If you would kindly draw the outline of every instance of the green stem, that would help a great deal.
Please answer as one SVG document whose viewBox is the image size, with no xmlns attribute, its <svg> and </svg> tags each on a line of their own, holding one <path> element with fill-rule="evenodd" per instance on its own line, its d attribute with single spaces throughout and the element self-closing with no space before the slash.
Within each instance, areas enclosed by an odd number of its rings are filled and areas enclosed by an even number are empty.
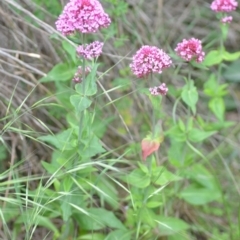
<svg viewBox="0 0 240 240">
<path fill-rule="evenodd" d="M 83 128 L 84 112 L 82 112 L 79 119 L 79 127 L 78 140 L 78 144 L 80 144 L 80 141 L 82 137 L 83 129 Z M 85 59 L 83 56 L 82 63 L 82 82 L 84 97 L 85 95 L 85 68 L 86 62 L 85 64 Z M 84 37 L 84 34 L 82 34 L 82 44 L 83 46 L 85 41 Z"/>
</svg>

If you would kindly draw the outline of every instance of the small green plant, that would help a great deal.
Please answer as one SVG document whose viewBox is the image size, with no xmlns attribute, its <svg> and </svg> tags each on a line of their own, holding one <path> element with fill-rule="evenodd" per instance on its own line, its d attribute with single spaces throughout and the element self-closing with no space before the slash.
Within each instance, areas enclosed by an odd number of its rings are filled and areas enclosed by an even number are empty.
<svg viewBox="0 0 240 240">
<path fill-rule="evenodd" d="M 230 18 L 225 13 L 236 8 L 235 0 L 225 10 L 223 1 L 213 1 L 211 8 L 218 13 L 217 17 L 220 21 L 219 44 L 209 49 L 197 38 L 184 39 L 175 46 L 175 51 L 168 55 L 163 49 L 150 45 L 143 45 L 131 59 L 130 69 L 133 73 L 131 77 L 129 69 L 123 69 L 112 82 L 112 89 L 105 89 L 100 82 L 112 68 L 106 70 L 100 59 L 104 43 L 99 41 L 100 36 L 106 42 L 111 41 L 111 37 L 116 35 L 117 18 L 123 19 L 128 10 L 128 5 L 125 1 L 105 0 L 110 5 L 109 14 L 116 17 L 110 26 L 111 20 L 98 0 L 71 0 L 64 8 L 56 23 L 56 28 L 65 37 L 53 36 L 61 42 L 61 46 L 66 54 L 66 61 L 56 64 L 40 82 L 44 84 L 54 83 L 56 87 L 56 97 L 58 104 L 48 105 L 51 115 L 64 120 L 64 127 L 58 132 L 54 133 L 44 124 L 49 133 L 38 136 L 36 140 L 52 148 L 52 159 L 42 159 L 41 164 L 46 173 L 42 176 L 32 176 L 30 179 L 37 181 L 37 188 L 29 189 L 29 178 L 19 176 L 15 165 L 0 174 L 0 191 L 5 194 L 0 200 L 4 205 L 0 213 L 3 229 L 7 236 L 14 240 L 25 226 L 25 240 L 34 239 L 34 232 L 41 227 L 47 230 L 51 235 L 51 239 L 60 240 L 64 239 L 129 240 L 135 239 L 147 240 L 152 239 L 187 240 L 204 239 L 215 240 L 240 239 L 237 216 L 228 205 L 229 197 L 223 190 L 222 182 L 216 169 L 220 158 L 237 191 L 237 184 L 221 152 L 221 141 L 234 122 L 226 120 L 226 107 L 225 98 L 229 95 L 228 86 L 222 79 L 223 70 L 230 61 L 232 66 L 240 57 L 240 52 L 229 53 L 224 44 L 227 40 Z M 125 129 L 120 127 L 115 130 L 127 139 L 128 143 L 111 150 L 103 141 L 110 123 L 118 118 L 114 116 L 104 120 L 102 110 L 113 104 Z M 137 96 L 140 101 L 145 100 L 144 118 L 140 113 L 134 117 L 129 110 Z M 109 93 L 115 91 L 129 92 L 129 79 L 133 79 L 135 75 L 137 79 L 134 83 L 134 91 L 116 100 L 111 100 Z M 178 88 L 169 84 L 160 77 L 168 71 L 173 76 L 179 76 Z M 140 119 L 145 123 L 139 129 L 138 139 L 134 137 L 129 128 Z M 117 48 L 124 45 L 126 35 L 122 35 L 113 41 L 113 46 Z M 211 220 L 206 221 L 205 214 L 224 219 L 225 226 Z M 171 111 L 165 111 L 164 104 L 168 97 L 174 100 Z M 9 232 L 8 223 L 14 220 L 14 232 Z M 5 148 L 0 148 L 0 161 L 5 158 Z M 196 70 L 200 76 L 207 76 L 204 82 L 194 76 Z M 102 106 L 104 96 L 109 99 L 109 103 Z M 52 13 L 60 11 L 58 3 Z M 33 107 L 44 104 L 44 98 Z M 14 189 L 14 193 L 8 193 L 8 188 Z M 18 130 L 22 135 L 30 133 Z M 11 123 L 3 129 L 11 128 Z M 94 34 L 101 30 L 102 35 Z M 52 3 L 45 4 L 52 7 Z M 224 73 L 228 75 L 226 68 Z"/>
</svg>

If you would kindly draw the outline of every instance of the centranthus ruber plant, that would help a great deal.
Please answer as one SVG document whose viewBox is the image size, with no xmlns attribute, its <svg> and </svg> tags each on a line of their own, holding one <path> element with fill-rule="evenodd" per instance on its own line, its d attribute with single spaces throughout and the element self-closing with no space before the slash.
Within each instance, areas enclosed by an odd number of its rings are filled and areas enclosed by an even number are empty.
<svg viewBox="0 0 240 240">
<path fill-rule="evenodd" d="M 172 62 L 171 58 L 161 49 L 154 46 L 150 46 L 146 45 L 141 47 L 132 58 L 132 62 L 130 65 L 130 67 L 134 75 L 135 75 L 139 78 L 146 78 L 150 76 L 149 80 L 151 84 L 151 81 L 152 74 L 156 73 L 161 74 L 163 70 L 168 68 L 171 66 Z M 162 134 L 159 130 L 160 126 L 161 125 L 157 124 L 153 132 L 146 138 L 142 140 L 142 156 L 144 160 L 152 153 L 158 150 L 160 144 L 163 139 Z M 149 89 L 150 94 L 154 96 L 159 99 L 157 108 L 155 108 L 153 102 L 153 110 L 152 123 L 154 127 L 156 121 L 155 116 L 160 110 L 160 101 L 161 97 L 167 94 L 168 89 L 165 83 L 163 83 L 159 86 L 151 87 Z M 152 99 L 151 95 L 150 100 Z"/>
<path fill-rule="evenodd" d="M 43 161 L 42 165 L 51 176 L 47 183 L 51 187 L 44 194 L 55 197 L 46 208 L 47 212 L 53 205 L 59 210 L 50 214 L 61 217 L 63 224 L 61 231 L 56 234 L 55 239 L 66 237 L 70 239 L 125 240 L 140 239 L 144 240 L 161 239 L 177 240 L 196 239 L 195 231 L 203 231 L 190 213 L 194 207 L 201 209 L 212 203 L 222 206 L 222 202 L 226 201 L 221 185 L 207 151 L 211 142 L 218 143 L 223 139 L 213 137 L 233 124 L 225 118 L 226 108 L 224 98 L 228 93 L 228 86 L 221 77 L 226 62 L 231 62 L 240 57 L 240 53 L 230 53 L 225 48 L 229 25 L 234 19 L 227 14 L 237 9 L 238 3 L 234 0 L 216 0 L 208 7 L 209 14 L 217 14 L 220 32 L 217 41 L 208 45 L 208 37 L 190 36 L 181 36 L 168 46 L 161 43 L 152 43 L 148 40 L 133 53 L 130 64 L 124 56 L 121 61 L 126 62 L 127 68 L 121 72 L 125 79 L 133 82 L 137 87 L 127 95 L 140 94 L 138 101 L 142 111 L 132 116 L 135 127 L 141 125 L 136 135 L 129 140 L 128 135 L 120 134 L 129 144 L 118 146 L 113 150 L 101 142 L 104 135 L 102 118 L 96 125 L 96 118 L 110 105 L 115 107 L 114 103 L 119 99 L 111 100 L 111 93 L 120 86 L 105 90 L 101 84 L 104 93 L 98 94 L 101 76 L 98 72 L 102 53 L 106 47 L 103 42 L 107 42 L 104 29 L 109 29 L 111 20 L 99 0 L 70 0 L 63 9 L 56 22 L 56 28 L 64 39 L 62 46 L 68 55 L 68 63 L 59 63 L 42 81 L 54 81 L 53 76 L 60 68 L 62 73 L 57 75 L 58 81 L 65 81 L 69 85 L 62 87 L 70 89 L 71 95 L 64 99 L 69 112 L 66 116 L 66 129 L 56 134 L 39 137 L 39 139 L 53 145 L 54 150 L 51 162 Z M 129 129 L 120 113 L 114 108 L 131 137 L 131 123 Z M 110 100 L 109 105 L 98 99 L 103 95 Z M 138 122 L 138 115 L 144 115 L 144 124 Z M 115 127 L 109 126 L 112 134 L 119 131 Z M 218 151 L 214 149 L 214 156 L 219 156 Z M 118 141 L 114 137 L 114 144 L 119 145 Z M 111 111 L 112 118 L 118 119 Z M 207 117 L 202 113 L 207 110 Z M 178 212 L 174 211 L 178 205 Z M 105 72 L 111 72 L 111 68 Z M 203 82 L 202 76 L 206 76 Z"/>
</svg>

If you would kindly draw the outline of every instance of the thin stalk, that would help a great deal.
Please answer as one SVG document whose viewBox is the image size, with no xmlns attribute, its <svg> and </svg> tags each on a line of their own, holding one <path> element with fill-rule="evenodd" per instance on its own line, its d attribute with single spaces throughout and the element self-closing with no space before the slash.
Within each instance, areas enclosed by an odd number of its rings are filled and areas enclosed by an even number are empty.
<svg viewBox="0 0 240 240">
<path fill-rule="evenodd" d="M 79 127 L 78 140 L 78 144 L 80 144 L 81 136 L 82 138 L 83 128 L 84 112 L 80 114 L 79 123 Z M 83 56 L 82 61 L 82 82 L 84 97 L 85 95 L 85 68 L 86 62 L 85 64 L 85 59 Z M 82 34 L 82 44 L 83 46 L 85 41 L 84 37 L 84 34 Z"/>
</svg>

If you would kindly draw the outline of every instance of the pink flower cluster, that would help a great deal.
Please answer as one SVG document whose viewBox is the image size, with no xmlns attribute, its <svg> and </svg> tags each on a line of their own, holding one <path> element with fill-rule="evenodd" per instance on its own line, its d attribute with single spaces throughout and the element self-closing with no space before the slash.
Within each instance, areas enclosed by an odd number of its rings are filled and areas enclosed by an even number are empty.
<svg viewBox="0 0 240 240">
<path fill-rule="evenodd" d="M 214 0 L 211 5 L 211 9 L 216 12 L 230 12 L 236 10 L 237 6 L 238 6 L 238 2 L 235 0 Z"/>
<path fill-rule="evenodd" d="M 202 62 L 204 59 L 205 54 L 202 49 L 202 45 L 200 40 L 193 38 L 192 38 L 188 40 L 184 39 L 181 43 L 178 43 L 176 48 L 175 49 L 176 53 L 182 58 L 187 61 L 190 61 L 194 59 L 198 62 Z"/>
<path fill-rule="evenodd" d="M 156 87 L 156 86 L 152 88 L 149 88 L 149 90 L 151 94 L 156 96 L 157 95 L 166 95 L 168 91 L 168 89 L 165 83 L 162 83 L 160 86 Z"/>
<path fill-rule="evenodd" d="M 90 59 L 89 60 L 93 58 L 98 57 L 101 55 L 103 46 L 103 43 L 98 41 L 91 42 L 93 43 L 78 46 L 77 50 L 77 54 L 80 56 L 81 56 L 86 59 Z"/>
<path fill-rule="evenodd" d="M 64 35 L 68 35 L 78 31 L 82 33 L 93 33 L 103 27 L 107 27 L 110 25 L 111 21 L 108 15 L 104 11 L 101 4 L 98 0 L 71 0 L 64 8 L 62 13 L 56 22 L 56 26 L 57 30 L 61 32 Z"/>
<path fill-rule="evenodd" d="M 139 78 L 145 77 L 146 76 L 151 73 L 161 73 L 164 68 L 167 68 L 171 66 L 172 62 L 169 56 L 162 50 L 154 46 L 149 46 L 145 45 L 140 48 L 133 57 L 132 64 L 131 62 L 130 67 L 135 75 Z"/>
<path fill-rule="evenodd" d="M 222 23 L 226 24 L 227 23 L 231 23 L 233 19 L 233 17 L 231 16 L 225 16 L 227 17 L 223 17 L 221 20 Z"/>
<path fill-rule="evenodd" d="M 83 72 L 82 66 L 79 66 L 76 73 L 75 72 L 73 79 L 71 80 L 75 83 L 80 83 L 82 82 Z M 87 66 L 86 68 L 85 66 L 85 71 L 84 75 L 86 76 L 91 72 L 91 68 Z"/>
</svg>

